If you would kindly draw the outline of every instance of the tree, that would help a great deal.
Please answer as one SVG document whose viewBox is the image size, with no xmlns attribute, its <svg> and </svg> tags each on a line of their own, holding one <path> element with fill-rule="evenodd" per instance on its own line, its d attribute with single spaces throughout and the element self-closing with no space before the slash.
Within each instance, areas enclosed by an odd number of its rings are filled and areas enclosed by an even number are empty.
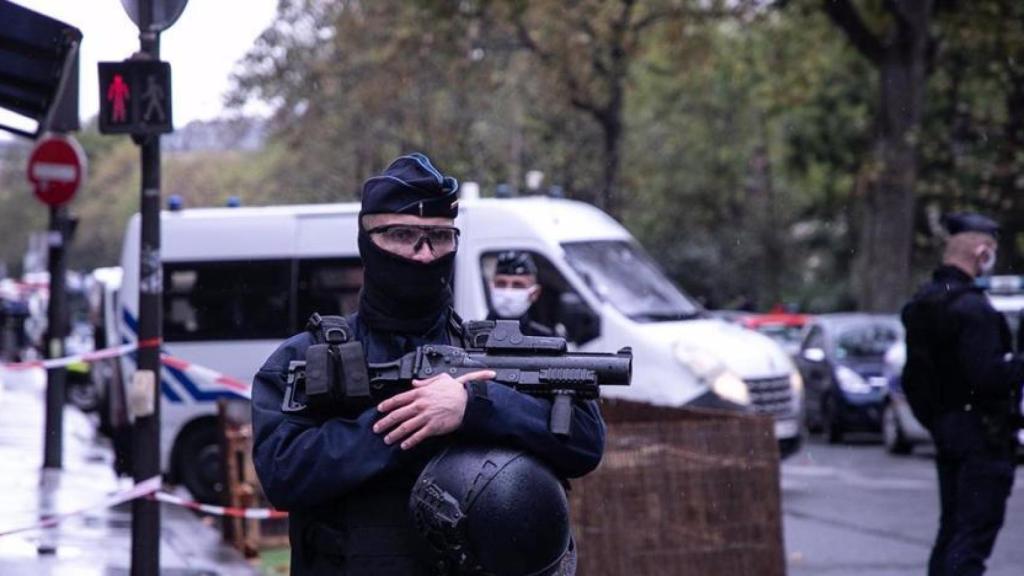
<svg viewBox="0 0 1024 576">
<path fill-rule="evenodd" d="M 641 57 L 645 40 L 657 26 L 689 19 L 707 20 L 742 12 L 741 7 L 745 2 L 736 3 L 733 10 L 725 8 L 726 2 L 703 3 L 686 0 L 616 0 L 611 2 L 598 0 L 578 0 L 573 2 L 511 1 L 511 17 L 520 44 L 538 59 L 543 66 L 552 71 L 570 105 L 591 118 L 599 128 L 601 136 L 602 172 L 599 188 L 591 200 L 613 216 L 621 217 L 623 201 L 617 189 L 622 166 L 622 148 L 626 129 L 624 116 L 628 83 L 632 64 Z"/>
<path fill-rule="evenodd" d="M 859 264 L 855 271 L 859 304 L 866 310 L 891 312 L 898 308 L 910 292 L 910 271 L 915 209 L 915 190 L 918 174 L 918 147 L 928 74 L 933 62 L 935 40 L 930 33 L 933 19 L 942 0 L 886 0 L 882 3 L 885 23 L 885 33 L 876 33 L 852 0 L 824 0 L 824 8 L 831 21 L 843 32 L 853 47 L 878 70 L 880 90 L 874 149 L 861 171 L 862 206 L 860 219 Z"/>
<path fill-rule="evenodd" d="M 630 129 L 625 142 L 623 189 L 626 193 L 625 222 L 678 282 L 714 307 L 750 303 L 761 310 L 782 302 L 798 304 L 801 308 L 823 311 L 848 307 L 849 236 L 848 207 L 853 174 L 859 162 L 871 107 L 865 93 L 867 67 L 852 55 L 819 10 L 755 12 L 747 17 L 663 27 L 647 39 L 650 47 L 635 64 L 626 116 Z"/>
</svg>

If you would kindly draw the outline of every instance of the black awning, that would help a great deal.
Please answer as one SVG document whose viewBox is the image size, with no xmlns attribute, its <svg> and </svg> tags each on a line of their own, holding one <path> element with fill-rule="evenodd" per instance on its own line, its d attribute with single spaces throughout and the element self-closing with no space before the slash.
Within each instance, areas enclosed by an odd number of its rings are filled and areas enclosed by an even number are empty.
<svg viewBox="0 0 1024 576">
<path fill-rule="evenodd" d="M 33 137 L 47 130 L 73 130 L 78 128 L 77 60 L 82 34 L 77 28 L 5 0 L 0 0 L 0 93 L 0 107 L 35 121 L 38 125 L 35 134 L 0 124 L 0 128 L 26 136 Z"/>
</svg>

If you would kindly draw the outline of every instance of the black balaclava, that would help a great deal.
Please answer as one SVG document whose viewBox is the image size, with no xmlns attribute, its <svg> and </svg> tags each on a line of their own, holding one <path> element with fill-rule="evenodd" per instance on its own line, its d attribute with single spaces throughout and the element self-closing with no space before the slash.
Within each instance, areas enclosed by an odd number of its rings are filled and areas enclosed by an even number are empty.
<svg viewBox="0 0 1024 576">
<path fill-rule="evenodd" d="M 358 244 L 364 267 L 364 284 L 360 295 L 359 315 L 372 329 L 412 334 L 422 334 L 431 329 L 452 306 L 452 289 L 455 253 L 446 255 L 428 263 L 418 262 L 392 253 L 378 247 L 366 232 L 362 220 L 363 215 L 387 213 L 452 218 L 457 215 L 457 195 L 458 183 L 454 178 L 443 176 L 423 154 L 414 153 L 396 158 L 381 175 L 371 178 L 364 183 L 359 225 Z"/>
<path fill-rule="evenodd" d="M 358 244 L 364 267 L 364 282 L 359 305 L 360 316 L 373 328 L 393 332 L 422 333 L 435 325 L 439 315 L 445 313 L 452 305 L 451 285 L 453 277 L 455 252 L 428 263 L 419 262 L 393 254 L 378 247 L 360 225 Z"/>
</svg>

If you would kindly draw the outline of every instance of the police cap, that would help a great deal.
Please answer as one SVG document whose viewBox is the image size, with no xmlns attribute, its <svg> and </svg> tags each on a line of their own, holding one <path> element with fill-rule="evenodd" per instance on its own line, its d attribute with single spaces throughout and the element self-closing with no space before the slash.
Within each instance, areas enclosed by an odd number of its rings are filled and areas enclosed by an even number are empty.
<svg viewBox="0 0 1024 576">
<path fill-rule="evenodd" d="M 361 214 L 378 214 L 383 213 L 408 214 L 423 217 L 435 217 L 456 218 L 458 198 L 457 199 L 458 181 L 450 176 L 445 176 L 433 165 L 428 157 L 420 153 L 411 153 L 397 158 L 380 174 L 370 178 L 364 182 L 361 196 Z"/>
<path fill-rule="evenodd" d="M 999 225 L 992 219 L 976 213 L 965 213 L 948 214 L 944 218 L 944 225 L 951 236 L 963 233 L 972 232 L 986 234 L 994 237 L 998 237 L 999 229 Z"/>
<path fill-rule="evenodd" d="M 495 273 L 497 275 L 537 275 L 537 267 L 529 253 L 522 251 L 511 250 L 500 253 L 497 258 Z"/>
</svg>

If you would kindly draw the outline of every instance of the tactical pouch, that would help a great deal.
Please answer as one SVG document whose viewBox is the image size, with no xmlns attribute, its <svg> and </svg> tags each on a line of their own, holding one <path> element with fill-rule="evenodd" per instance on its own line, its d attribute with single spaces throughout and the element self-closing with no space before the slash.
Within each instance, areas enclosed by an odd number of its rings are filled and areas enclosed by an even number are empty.
<svg viewBox="0 0 1024 576">
<path fill-rule="evenodd" d="M 371 404 L 369 381 L 362 344 L 351 339 L 351 332 L 345 318 L 338 316 L 321 316 L 315 312 L 309 320 L 306 327 L 313 335 L 316 343 L 307 348 L 304 362 L 294 362 L 290 369 L 289 385 L 294 389 L 286 389 L 284 411 L 293 412 L 312 410 L 317 412 L 338 413 L 357 412 Z"/>
</svg>

